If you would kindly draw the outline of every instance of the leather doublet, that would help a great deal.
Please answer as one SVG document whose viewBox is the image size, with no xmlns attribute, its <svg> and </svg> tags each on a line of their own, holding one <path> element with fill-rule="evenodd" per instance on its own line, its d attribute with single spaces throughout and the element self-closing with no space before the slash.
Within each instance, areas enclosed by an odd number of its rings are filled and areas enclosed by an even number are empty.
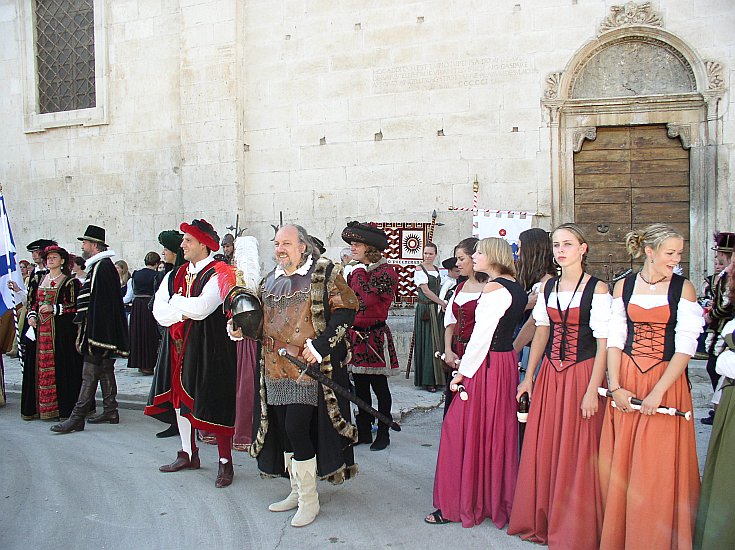
<svg viewBox="0 0 735 550">
<path fill-rule="evenodd" d="M 311 271 L 305 275 L 280 276 L 276 280 L 273 273 L 269 274 L 264 283 L 262 297 L 264 306 L 264 342 L 263 349 L 267 377 L 274 379 L 288 378 L 294 380 L 298 379 L 300 374 L 297 368 L 286 359 L 278 355 L 278 348 L 285 347 L 290 354 L 296 356 L 303 361 L 303 351 L 306 339 L 316 337 L 312 322 L 311 303 Z"/>
</svg>

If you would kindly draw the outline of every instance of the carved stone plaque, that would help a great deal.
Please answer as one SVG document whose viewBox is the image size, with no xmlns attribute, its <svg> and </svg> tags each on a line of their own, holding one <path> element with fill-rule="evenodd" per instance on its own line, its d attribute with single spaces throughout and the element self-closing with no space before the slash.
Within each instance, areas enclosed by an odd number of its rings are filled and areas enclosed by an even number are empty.
<svg viewBox="0 0 735 550">
<path fill-rule="evenodd" d="M 571 98 L 593 98 L 622 97 L 684 93 L 696 91 L 696 81 L 692 70 L 680 53 L 664 42 L 646 37 L 625 37 L 592 52 L 589 58 L 579 71 L 573 81 Z"/>
</svg>

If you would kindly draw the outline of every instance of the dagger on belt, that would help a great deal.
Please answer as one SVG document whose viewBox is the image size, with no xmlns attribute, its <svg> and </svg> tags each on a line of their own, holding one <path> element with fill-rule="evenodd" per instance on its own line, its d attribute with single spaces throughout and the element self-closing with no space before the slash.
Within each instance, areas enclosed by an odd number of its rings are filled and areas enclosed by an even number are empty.
<svg viewBox="0 0 735 550">
<path fill-rule="evenodd" d="M 297 358 L 289 354 L 285 348 L 281 348 L 277 351 L 278 355 L 286 359 L 298 368 L 302 375 L 305 374 L 322 384 L 332 389 L 336 393 L 354 403 L 358 408 L 374 417 L 380 422 L 388 426 L 395 431 L 401 431 L 401 426 L 386 415 L 376 410 L 363 400 L 351 392 L 343 386 L 337 383 L 323 373 L 318 369 L 301 361 Z"/>
</svg>

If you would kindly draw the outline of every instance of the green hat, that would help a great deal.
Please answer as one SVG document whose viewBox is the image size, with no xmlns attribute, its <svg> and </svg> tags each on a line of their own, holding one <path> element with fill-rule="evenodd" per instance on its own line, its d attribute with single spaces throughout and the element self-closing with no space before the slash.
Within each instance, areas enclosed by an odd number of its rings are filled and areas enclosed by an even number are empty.
<svg viewBox="0 0 735 550">
<path fill-rule="evenodd" d="M 179 250 L 183 239 L 183 234 L 178 231 L 174 230 L 166 230 L 159 233 L 158 238 L 159 243 L 165 248 L 175 253 Z"/>
</svg>

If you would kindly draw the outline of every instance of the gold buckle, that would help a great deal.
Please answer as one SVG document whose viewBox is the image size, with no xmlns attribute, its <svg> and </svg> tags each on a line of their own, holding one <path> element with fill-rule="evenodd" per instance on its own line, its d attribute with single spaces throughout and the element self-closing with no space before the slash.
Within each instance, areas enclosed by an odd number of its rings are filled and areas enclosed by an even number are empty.
<svg viewBox="0 0 735 550">
<path fill-rule="evenodd" d="M 275 340 L 274 338 L 270 336 L 266 336 L 265 338 L 264 336 L 264 346 L 266 351 L 270 352 L 274 352 L 275 344 Z"/>
</svg>

